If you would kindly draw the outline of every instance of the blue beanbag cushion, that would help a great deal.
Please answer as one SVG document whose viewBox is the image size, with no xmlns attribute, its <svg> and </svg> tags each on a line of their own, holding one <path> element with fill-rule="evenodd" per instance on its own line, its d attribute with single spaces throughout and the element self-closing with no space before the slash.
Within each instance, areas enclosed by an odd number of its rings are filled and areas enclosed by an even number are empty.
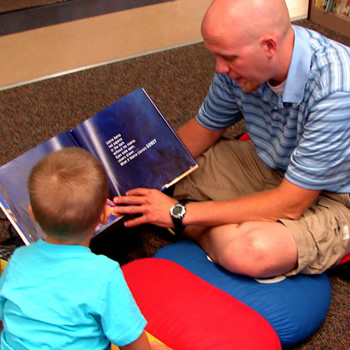
<svg viewBox="0 0 350 350">
<path fill-rule="evenodd" d="M 194 242 L 186 240 L 166 246 L 156 253 L 155 257 L 166 259 L 176 262 L 204 280 L 224 291 L 253 309 L 265 318 L 275 330 L 283 346 L 295 344 L 305 339 L 314 333 L 326 317 L 329 308 L 331 297 L 331 287 L 328 277 L 325 273 L 320 275 L 299 275 L 288 277 L 283 276 L 273 279 L 260 280 L 231 273 L 210 261 L 202 249 Z"/>
</svg>

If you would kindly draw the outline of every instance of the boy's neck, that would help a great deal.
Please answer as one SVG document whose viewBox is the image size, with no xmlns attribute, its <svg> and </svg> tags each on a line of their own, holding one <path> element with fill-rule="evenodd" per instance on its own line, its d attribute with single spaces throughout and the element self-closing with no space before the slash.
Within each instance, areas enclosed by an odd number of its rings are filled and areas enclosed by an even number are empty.
<svg viewBox="0 0 350 350">
<path fill-rule="evenodd" d="M 47 236 L 44 240 L 48 243 L 52 244 L 65 245 L 79 245 L 89 247 L 92 236 L 92 234 L 87 234 L 83 239 L 77 240 L 61 240 L 51 237 Z"/>
</svg>

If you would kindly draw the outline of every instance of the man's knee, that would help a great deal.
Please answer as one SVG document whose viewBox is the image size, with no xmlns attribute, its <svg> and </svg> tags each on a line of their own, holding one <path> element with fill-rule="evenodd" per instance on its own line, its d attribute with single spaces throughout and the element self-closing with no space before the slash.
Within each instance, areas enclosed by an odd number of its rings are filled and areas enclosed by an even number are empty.
<svg viewBox="0 0 350 350">
<path fill-rule="evenodd" d="M 256 277 L 266 273 L 266 269 L 270 263 L 270 259 L 268 258 L 269 252 L 266 248 L 264 242 L 262 242 L 256 234 L 250 233 L 245 237 L 241 237 L 234 239 L 220 252 L 218 252 L 218 263 L 230 271 Z"/>
<path fill-rule="evenodd" d="M 217 253 L 217 262 L 230 271 L 254 277 L 269 277 L 287 272 L 293 268 L 296 260 L 297 254 L 294 246 L 288 247 L 288 243 L 278 245 L 278 240 L 270 239 L 264 230 L 266 228 L 250 223 L 241 224 L 242 233 L 235 236 L 228 243 L 222 251 Z"/>
</svg>

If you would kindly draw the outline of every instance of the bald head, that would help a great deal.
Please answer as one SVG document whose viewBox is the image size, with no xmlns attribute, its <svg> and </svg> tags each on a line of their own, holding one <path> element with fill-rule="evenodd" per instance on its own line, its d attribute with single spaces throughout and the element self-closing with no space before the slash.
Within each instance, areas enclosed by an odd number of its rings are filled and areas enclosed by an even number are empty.
<svg viewBox="0 0 350 350">
<path fill-rule="evenodd" d="M 230 78 L 235 79 L 245 92 L 251 92 L 255 90 L 263 83 L 268 81 L 273 85 L 277 85 L 285 80 L 287 76 L 294 45 L 294 32 L 291 25 L 288 9 L 284 0 L 214 0 L 206 13 L 202 22 L 202 34 L 205 46 L 216 56 L 216 69 L 218 73 L 226 73 Z"/>
<path fill-rule="evenodd" d="M 288 9 L 285 0 L 214 0 L 205 15 L 202 24 L 202 31 L 203 37 L 212 36 L 218 37 L 229 34 L 233 31 L 245 40 L 250 39 L 252 40 L 257 39 L 264 35 L 273 35 L 279 38 L 283 38 L 291 27 Z"/>
</svg>

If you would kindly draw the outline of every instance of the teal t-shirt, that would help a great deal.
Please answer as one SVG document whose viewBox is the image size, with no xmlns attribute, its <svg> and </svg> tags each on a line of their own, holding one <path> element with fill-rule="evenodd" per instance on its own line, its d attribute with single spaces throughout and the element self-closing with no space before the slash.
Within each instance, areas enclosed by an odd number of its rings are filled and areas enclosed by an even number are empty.
<svg viewBox="0 0 350 350">
<path fill-rule="evenodd" d="M 146 322 L 134 300 L 124 278 L 123 274 L 118 263 L 102 255 L 96 255 L 87 247 L 75 245 L 56 245 L 40 240 L 30 245 L 16 249 L 0 279 L 0 319 L 4 322 L 4 327 L 1 337 L 1 349 L 13 349 L 17 350 L 28 349 L 110 349 L 110 342 L 118 346 L 124 346 L 136 340 L 141 334 L 144 329 Z"/>
</svg>

